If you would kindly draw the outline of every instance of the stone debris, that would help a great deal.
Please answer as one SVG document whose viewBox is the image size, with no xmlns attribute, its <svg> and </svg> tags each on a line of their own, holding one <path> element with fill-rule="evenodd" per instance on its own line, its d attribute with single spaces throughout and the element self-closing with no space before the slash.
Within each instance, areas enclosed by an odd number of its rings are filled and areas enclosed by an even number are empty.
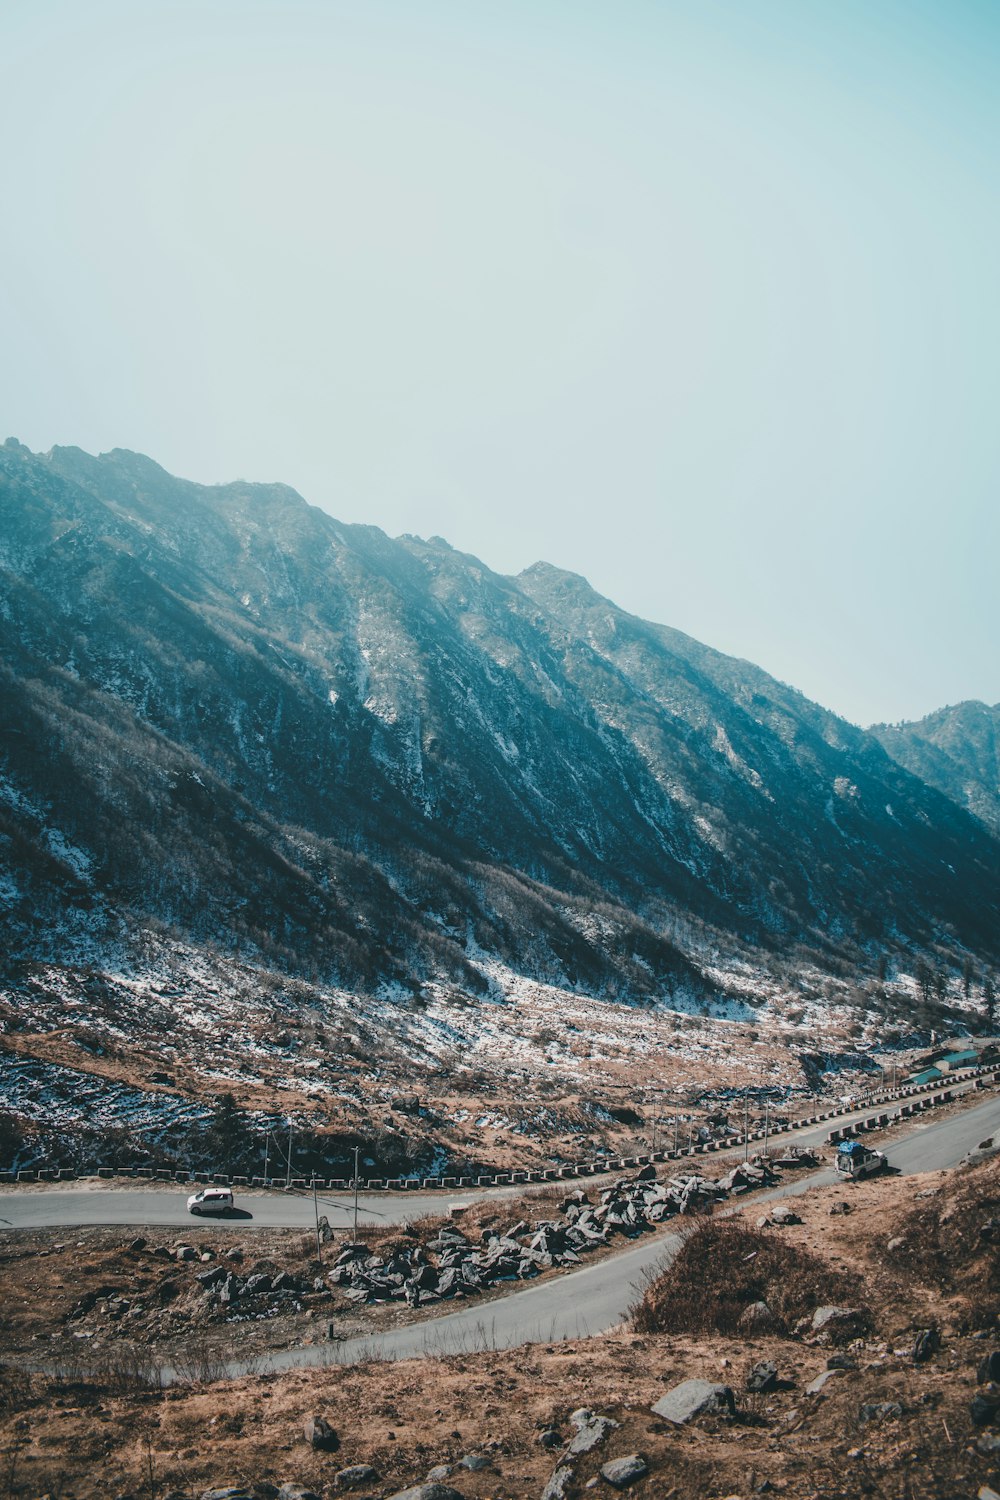
<svg viewBox="0 0 1000 1500">
<path fill-rule="evenodd" d="M 340 1440 L 338 1434 L 322 1416 L 311 1416 L 304 1422 L 304 1438 L 316 1451 L 331 1452 L 337 1451 L 340 1446 Z"/>
<path fill-rule="evenodd" d="M 771 1361 L 766 1360 L 759 1362 L 752 1367 L 745 1386 L 748 1393 L 772 1393 L 778 1388 L 778 1377 L 776 1365 Z"/>
<path fill-rule="evenodd" d="M 567 1500 L 567 1487 L 573 1480 L 573 1468 L 568 1465 L 560 1465 L 555 1470 L 546 1484 L 541 1495 L 541 1500 Z"/>
<path fill-rule="evenodd" d="M 756 1334 L 769 1332 L 776 1328 L 778 1321 L 768 1303 L 764 1301 L 758 1301 L 750 1304 L 742 1310 L 737 1324 L 738 1332 L 745 1334 Z"/>
<path fill-rule="evenodd" d="M 860 1309 L 851 1309 L 832 1306 L 824 1306 L 815 1310 L 811 1320 L 810 1329 L 813 1335 L 831 1342 L 848 1342 L 864 1333 L 869 1323 L 868 1314 Z"/>
<path fill-rule="evenodd" d="M 648 1473 L 649 1467 L 645 1457 L 637 1452 L 611 1461 L 601 1467 L 601 1477 L 616 1489 L 625 1489 Z"/>
<path fill-rule="evenodd" d="M 935 1328 L 930 1328 L 919 1331 L 915 1340 L 912 1356 L 914 1363 L 919 1364 L 924 1363 L 941 1349 L 941 1340 L 939 1331 Z"/>
<path fill-rule="evenodd" d="M 587 1408 L 581 1408 L 571 1414 L 569 1420 L 577 1430 L 567 1446 L 566 1457 L 576 1457 L 586 1453 L 603 1443 L 609 1434 L 620 1425 L 612 1419 L 596 1415 Z"/>
<path fill-rule="evenodd" d="M 528 1280 L 553 1267 L 571 1267 L 590 1251 L 607 1245 L 614 1237 L 636 1238 L 671 1216 L 707 1212 L 726 1197 L 717 1184 L 693 1173 L 660 1183 L 645 1168 L 635 1178 L 622 1178 L 602 1190 L 596 1203 L 577 1188 L 560 1204 L 559 1217 L 517 1222 L 504 1230 L 486 1229 L 475 1243 L 460 1228 L 447 1224 L 425 1243 L 399 1249 L 386 1258 L 372 1254 L 363 1243 L 343 1246 L 327 1279 L 357 1303 L 400 1300 L 414 1307 L 446 1299 L 472 1297 L 499 1282 Z"/>
<path fill-rule="evenodd" d="M 729 1386 L 700 1379 L 689 1379 L 675 1386 L 656 1402 L 652 1408 L 654 1414 L 678 1426 L 704 1414 L 726 1413 L 735 1416 L 735 1400 L 733 1392 Z"/>
<path fill-rule="evenodd" d="M 843 1375 L 846 1371 L 836 1368 L 825 1370 L 806 1386 L 805 1391 L 806 1395 L 816 1395 L 822 1393 L 828 1383 Z"/>
<path fill-rule="evenodd" d="M 379 1483 L 379 1474 L 372 1466 L 364 1464 L 356 1464 L 341 1470 L 334 1477 L 335 1487 L 343 1489 L 349 1489 L 364 1485 L 370 1485 Z"/>
<path fill-rule="evenodd" d="M 435 1482 L 430 1482 L 416 1485 L 395 1493 L 387 1500 L 465 1500 L 460 1492 L 448 1485 Z"/>
</svg>

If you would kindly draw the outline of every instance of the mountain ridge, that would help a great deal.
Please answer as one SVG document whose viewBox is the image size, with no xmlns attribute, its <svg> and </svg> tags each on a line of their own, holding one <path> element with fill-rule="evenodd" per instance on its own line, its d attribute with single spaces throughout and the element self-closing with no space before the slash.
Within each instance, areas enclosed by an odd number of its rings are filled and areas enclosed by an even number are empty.
<svg viewBox="0 0 1000 1500">
<path fill-rule="evenodd" d="M 4 737 L 4 836 L 19 854 L 23 900 L 6 905 L 22 957 L 39 947 L 39 914 L 60 908 L 44 826 L 49 809 L 67 846 L 76 838 L 93 874 L 85 898 L 128 925 L 152 919 L 305 972 L 367 987 L 444 980 L 483 994 L 490 986 L 470 954 L 490 952 L 543 979 L 639 998 L 710 992 L 702 955 L 718 945 L 787 954 L 799 944 L 839 965 L 872 966 L 876 949 L 993 953 L 1000 844 L 962 808 L 896 763 L 879 741 L 753 666 L 621 610 L 578 576 L 541 561 L 511 579 L 439 539 L 400 537 L 333 519 L 283 484 L 198 486 L 125 449 L 97 457 L 59 446 L 42 457 L 9 442 L 1 451 L 4 672 L 0 684 L 8 724 L 29 725 L 35 765 L 13 732 Z"/>
</svg>

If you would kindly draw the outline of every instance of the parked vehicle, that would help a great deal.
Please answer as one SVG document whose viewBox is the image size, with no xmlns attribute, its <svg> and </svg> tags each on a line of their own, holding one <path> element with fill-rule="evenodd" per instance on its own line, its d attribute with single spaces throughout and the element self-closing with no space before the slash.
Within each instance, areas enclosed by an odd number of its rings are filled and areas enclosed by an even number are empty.
<svg viewBox="0 0 1000 1500">
<path fill-rule="evenodd" d="M 234 1203 L 232 1191 L 225 1187 L 208 1187 L 187 1198 L 187 1210 L 193 1215 L 226 1215 L 233 1211 Z"/>
<path fill-rule="evenodd" d="M 887 1159 L 884 1153 L 869 1147 L 856 1140 L 849 1140 L 839 1143 L 836 1156 L 836 1170 L 840 1175 L 856 1180 L 877 1174 L 887 1166 Z"/>
</svg>

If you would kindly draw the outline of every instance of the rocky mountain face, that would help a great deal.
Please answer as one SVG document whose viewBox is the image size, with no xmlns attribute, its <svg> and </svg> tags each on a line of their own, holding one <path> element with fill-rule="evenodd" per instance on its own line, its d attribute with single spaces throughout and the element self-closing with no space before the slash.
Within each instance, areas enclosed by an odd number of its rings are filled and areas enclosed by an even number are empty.
<svg viewBox="0 0 1000 1500">
<path fill-rule="evenodd" d="M 118 450 L 98 458 L 60 447 L 41 457 L 10 441 L 0 452 L 0 903 L 8 967 L 42 956 L 77 963 L 156 930 L 320 982 L 403 995 L 435 982 L 472 995 L 490 992 L 496 965 L 583 992 L 630 999 L 708 996 L 720 953 L 810 954 L 839 974 L 888 950 L 997 955 L 1000 843 L 942 784 L 927 785 L 879 742 L 748 665 L 624 613 L 576 577 L 543 563 L 509 579 L 437 539 L 398 538 L 333 520 L 281 485 L 200 486 L 172 477 L 146 457 Z"/>
<path fill-rule="evenodd" d="M 897 763 L 966 808 L 995 834 L 1000 835 L 1000 704 L 991 706 L 979 701 L 967 701 L 934 712 L 918 722 L 873 726 L 871 731 Z"/>
</svg>

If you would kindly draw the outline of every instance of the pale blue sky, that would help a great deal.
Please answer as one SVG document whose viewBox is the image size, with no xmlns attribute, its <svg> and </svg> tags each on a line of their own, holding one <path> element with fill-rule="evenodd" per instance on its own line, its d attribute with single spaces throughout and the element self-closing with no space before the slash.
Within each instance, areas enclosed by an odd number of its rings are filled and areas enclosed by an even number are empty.
<svg viewBox="0 0 1000 1500">
<path fill-rule="evenodd" d="M 969 696 L 1000 700 L 997 601 L 1000 348 L 998 148 L 1000 5 L 959 0 L 781 0 L 496 0 L 170 0 L 0 0 L 0 428 L 32 446 L 135 447 L 189 478 L 280 478 L 343 519 L 445 538 L 509 573 L 542 558 L 578 571 L 626 607 L 750 659 L 858 722 L 914 716 Z"/>
</svg>

